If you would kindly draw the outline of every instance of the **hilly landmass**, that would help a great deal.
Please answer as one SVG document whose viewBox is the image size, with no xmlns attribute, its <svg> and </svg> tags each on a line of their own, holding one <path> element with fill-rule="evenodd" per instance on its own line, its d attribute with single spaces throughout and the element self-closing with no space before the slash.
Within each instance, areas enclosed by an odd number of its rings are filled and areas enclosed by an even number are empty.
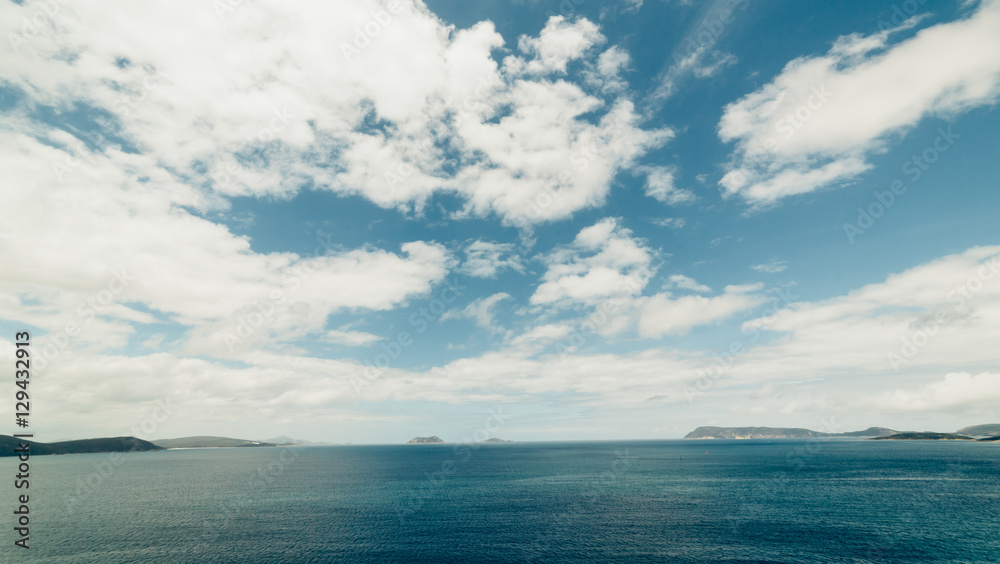
<svg viewBox="0 0 1000 564">
<path fill-rule="evenodd" d="M 151 442 L 160 447 L 168 449 L 181 448 L 210 448 L 233 447 L 272 447 L 277 445 L 272 443 L 223 437 L 207 436 L 191 436 L 172 439 L 158 439 Z"/>
<path fill-rule="evenodd" d="M 887 436 L 875 437 L 871 440 L 976 440 L 970 437 L 962 435 L 949 433 L 925 432 L 905 432 Z"/>
<path fill-rule="evenodd" d="M 871 427 L 862 431 L 847 432 L 834 434 L 831 436 L 856 437 L 885 437 L 900 433 L 898 431 L 881 427 Z"/>
<path fill-rule="evenodd" d="M 31 455 L 124 452 L 156 451 L 165 449 L 151 442 L 131 437 L 119 437 L 87 439 L 45 443 L 21 439 L 6 435 L 0 435 L 0 456 L 16 456 L 14 449 L 25 442 L 29 443 L 29 451 Z"/>
<path fill-rule="evenodd" d="M 686 435 L 684 439 L 765 439 L 798 438 L 839 437 L 876 437 L 889 436 L 899 432 L 894 430 L 880 427 L 871 427 L 865 430 L 843 433 L 826 433 L 803 428 L 740 427 L 725 427 L 701 426 Z"/>
<path fill-rule="evenodd" d="M 287 436 L 279 436 L 267 439 L 262 442 L 274 444 L 276 446 L 334 446 L 339 445 L 339 443 L 327 442 L 315 442 L 301 439 L 297 439 Z"/>
<path fill-rule="evenodd" d="M 993 437 L 1000 436 L 1000 424 L 981 424 L 962 428 L 955 432 L 956 434 L 979 438 L 980 437 Z"/>
<path fill-rule="evenodd" d="M 406 444 L 432 444 L 443 443 L 445 442 L 436 436 L 432 436 L 428 437 L 416 437 L 407 442 Z"/>
<path fill-rule="evenodd" d="M 967 427 L 955 433 L 921 432 L 904 432 L 882 427 L 873 427 L 860 431 L 837 433 L 828 433 L 799 428 L 743 427 L 727 427 L 701 426 L 686 435 L 684 439 L 783 439 L 855 437 L 882 440 L 965 440 L 1000 441 L 1000 423 Z"/>
</svg>

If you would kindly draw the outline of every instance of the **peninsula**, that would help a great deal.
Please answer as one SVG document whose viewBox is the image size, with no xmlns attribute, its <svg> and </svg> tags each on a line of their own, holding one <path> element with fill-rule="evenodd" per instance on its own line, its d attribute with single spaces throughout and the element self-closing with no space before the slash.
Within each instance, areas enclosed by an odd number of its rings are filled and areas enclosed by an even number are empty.
<svg viewBox="0 0 1000 564">
<path fill-rule="evenodd" d="M 925 432 L 906 432 L 894 434 L 890 436 L 876 437 L 872 440 L 967 440 L 976 440 L 974 438 L 962 435 L 949 433 Z"/>
<path fill-rule="evenodd" d="M 22 439 L 7 435 L 0 435 L 0 456 L 17 456 L 14 450 L 20 444 L 28 443 L 31 455 L 63 454 L 156 451 L 165 449 L 151 442 L 131 437 L 121 437 L 86 439 L 46 443 Z"/>
<path fill-rule="evenodd" d="M 684 439 L 786 439 L 831 438 L 862 438 L 878 440 L 963 440 L 996 441 L 1000 440 L 1000 423 L 967 427 L 953 433 L 927 432 L 915 432 L 899 431 L 882 427 L 871 427 L 861 431 L 830 433 L 801 428 L 741 427 L 728 427 L 700 426 L 686 435 Z"/>
<path fill-rule="evenodd" d="M 842 433 L 828 433 L 802 428 L 741 427 L 723 427 L 701 426 L 686 435 L 684 439 L 777 439 L 800 438 L 837 437 L 878 437 L 894 435 L 900 432 L 891 429 L 879 427 L 871 427 L 866 430 Z"/>
<path fill-rule="evenodd" d="M 172 439 L 157 439 L 152 441 L 153 444 L 166 449 L 191 448 L 212 448 L 235 447 L 273 447 L 278 445 L 273 443 L 224 437 L 210 436 L 190 436 Z"/>
</svg>

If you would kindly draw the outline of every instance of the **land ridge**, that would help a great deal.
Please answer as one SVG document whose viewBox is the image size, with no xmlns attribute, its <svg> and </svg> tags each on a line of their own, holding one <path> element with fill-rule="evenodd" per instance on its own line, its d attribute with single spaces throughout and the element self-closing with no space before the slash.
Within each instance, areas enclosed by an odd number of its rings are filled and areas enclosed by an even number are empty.
<svg viewBox="0 0 1000 564">
<path fill-rule="evenodd" d="M 28 443 L 30 455 L 71 454 L 117 452 L 135 452 L 164 450 L 164 448 L 148 441 L 129 436 L 72 440 L 47 443 L 5 435 L 0 435 L 0 457 L 18 455 L 14 450 L 18 445 Z"/>
<path fill-rule="evenodd" d="M 954 433 L 899 431 L 882 427 L 873 427 L 860 431 L 833 433 L 824 432 L 803 428 L 755 427 L 735 427 L 701 426 L 686 434 L 684 439 L 769 439 L 858 437 L 881 440 L 965 440 L 996 441 L 1000 440 L 1000 423 L 967 427 Z"/>
<path fill-rule="evenodd" d="M 186 448 L 214 448 L 237 447 L 272 447 L 278 445 L 266 442 L 215 436 L 189 436 L 171 439 L 156 439 L 150 442 L 165 449 Z"/>
</svg>

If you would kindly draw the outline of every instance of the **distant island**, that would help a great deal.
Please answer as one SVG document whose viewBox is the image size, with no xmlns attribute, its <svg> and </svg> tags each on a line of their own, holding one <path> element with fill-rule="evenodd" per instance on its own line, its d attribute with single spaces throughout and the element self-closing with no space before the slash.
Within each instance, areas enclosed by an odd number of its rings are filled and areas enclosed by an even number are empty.
<svg viewBox="0 0 1000 564">
<path fill-rule="evenodd" d="M 190 448 L 212 448 L 235 447 L 273 447 L 278 445 L 272 443 L 223 437 L 209 436 L 191 436 L 172 439 L 161 439 L 153 440 L 152 443 L 160 447 L 167 449 Z"/>
<path fill-rule="evenodd" d="M 842 433 L 826 433 L 803 428 L 740 427 L 725 427 L 701 426 L 686 435 L 684 439 L 775 439 L 798 438 L 837 437 L 880 437 L 893 435 L 900 432 L 891 429 L 879 427 L 871 427 L 866 430 Z"/>
<path fill-rule="evenodd" d="M 510 440 L 506 440 L 499 438 L 494 437 L 492 438 L 486 439 L 482 441 L 479 442 L 484 443 L 511 443 L 515 441 Z"/>
<path fill-rule="evenodd" d="M 339 443 L 327 442 L 316 442 L 300 439 L 293 439 L 292 437 L 284 436 L 279 436 L 267 439 L 263 442 L 275 444 L 273 445 L 278 446 L 339 446 Z"/>
<path fill-rule="evenodd" d="M 432 444 L 443 443 L 445 442 L 436 436 L 432 436 L 428 437 L 416 437 L 407 442 L 406 444 Z"/>
<path fill-rule="evenodd" d="M 65 454 L 154 451 L 165 450 L 151 442 L 132 437 L 119 437 L 87 439 L 45 443 L 16 438 L 8 435 L 0 435 L 0 456 L 17 456 L 14 450 L 19 444 L 28 443 L 30 455 Z"/>
<path fill-rule="evenodd" d="M 826 433 L 803 428 L 737 427 L 725 427 L 701 426 L 686 435 L 684 439 L 785 439 L 854 437 L 875 440 L 963 440 L 1000 441 L 1000 424 L 968 426 L 955 433 L 921 432 L 906 432 L 880 427 L 873 427 L 860 431 L 837 433 Z"/>
<path fill-rule="evenodd" d="M 970 437 L 962 435 L 949 433 L 925 432 L 905 432 L 896 434 L 890 436 L 876 437 L 872 440 L 977 440 Z"/>
<path fill-rule="evenodd" d="M 977 438 L 994 437 L 1000 436 L 1000 424 L 984 424 L 982 425 L 978 425 L 966 427 L 958 430 L 956 434 Z"/>
</svg>

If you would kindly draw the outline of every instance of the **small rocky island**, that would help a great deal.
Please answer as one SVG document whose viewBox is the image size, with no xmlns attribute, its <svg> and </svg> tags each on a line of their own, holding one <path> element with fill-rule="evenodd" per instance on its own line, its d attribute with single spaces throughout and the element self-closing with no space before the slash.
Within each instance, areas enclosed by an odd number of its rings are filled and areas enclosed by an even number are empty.
<svg viewBox="0 0 1000 564">
<path fill-rule="evenodd" d="M 500 438 L 494 437 L 492 438 L 486 439 L 482 441 L 479 442 L 483 443 L 511 443 L 515 441 L 502 439 Z"/>
<path fill-rule="evenodd" d="M 443 443 L 445 442 L 436 436 L 432 436 L 428 437 L 416 437 L 407 442 L 406 444 L 434 444 Z"/>
</svg>

